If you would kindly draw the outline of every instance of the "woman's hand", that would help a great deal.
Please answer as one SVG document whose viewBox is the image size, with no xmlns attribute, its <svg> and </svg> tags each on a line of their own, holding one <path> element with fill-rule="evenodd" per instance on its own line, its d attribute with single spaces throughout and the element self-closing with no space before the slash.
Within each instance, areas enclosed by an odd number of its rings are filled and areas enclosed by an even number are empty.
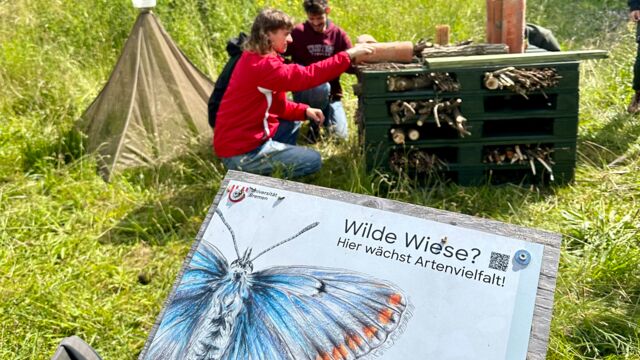
<svg viewBox="0 0 640 360">
<path fill-rule="evenodd" d="M 351 60 L 353 60 L 359 56 L 364 55 L 370 54 L 374 53 L 375 49 L 371 44 L 367 43 L 360 43 L 362 44 L 357 44 L 351 48 L 346 50 L 347 54 L 350 56 Z"/>
<path fill-rule="evenodd" d="M 316 108 L 308 107 L 306 110 L 306 114 L 307 118 L 313 121 L 317 124 L 320 125 L 324 122 L 325 118 L 323 113 L 322 110 Z"/>
</svg>

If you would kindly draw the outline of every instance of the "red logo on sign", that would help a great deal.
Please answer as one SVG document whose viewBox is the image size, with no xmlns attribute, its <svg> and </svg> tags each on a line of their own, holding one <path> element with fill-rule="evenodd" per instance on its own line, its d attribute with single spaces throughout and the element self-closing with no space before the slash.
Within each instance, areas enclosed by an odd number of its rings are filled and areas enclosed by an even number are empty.
<svg viewBox="0 0 640 360">
<path fill-rule="evenodd" d="M 234 202 L 234 203 L 242 201 L 245 197 L 248 189 L 247 187 L 241 187 L 237 185 L 232 185 L 227 189 L 228 193 L 228 197 L 229 201 Z"/>
</svg>

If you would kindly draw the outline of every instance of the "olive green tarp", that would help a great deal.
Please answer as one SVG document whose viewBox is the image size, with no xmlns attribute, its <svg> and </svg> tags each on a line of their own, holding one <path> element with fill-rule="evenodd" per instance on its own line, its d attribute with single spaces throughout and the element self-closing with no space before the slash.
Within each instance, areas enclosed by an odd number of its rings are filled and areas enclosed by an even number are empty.
<svg viewBox="0 0 640 360">
<path fill-rule="evenodd" d="M 127 167 L 156 164 L 174 157 L 195 144 L 200 137 L 210 137 L 212 132 L 207 119 L 207 101 L 213 89 L 213 83 L 192 64 L 175 44 L 151 11 L 142 11 L 138 17 L 115 67 L 105 87 L 81 117 L 79 127 L 86 135 L 86 151 L 97 152 L 101 175 L 108 181 L 113 173 Z"/>
</svg>

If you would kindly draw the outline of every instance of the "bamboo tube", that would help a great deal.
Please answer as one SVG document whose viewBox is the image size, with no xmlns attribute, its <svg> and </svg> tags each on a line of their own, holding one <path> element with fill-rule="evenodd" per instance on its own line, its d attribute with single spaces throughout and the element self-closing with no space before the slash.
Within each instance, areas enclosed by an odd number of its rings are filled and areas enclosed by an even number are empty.
<svg viewBox="0 0 640 360">
<path fill-rule="evenodd" d="M 401 42 L 393 42 L 371 43 L 370 45 L 374 47 L 374 53 L 360 56 L 356 58 L 356 63 L 371 63 L 388 62 L 409 63 L 413 61 L 413 52 L 414 47 L 412 42 L 408 41 L 403 41 Z"/>
<path fill-rule="evenodd" d="M 419 139 L 420 138 L 420 134 L 418 130 L 416 129 L 410 129 L 407 135 L 408 136 L 410 140 L 415 141 Z"/>
<path fill-rule="evenodd" d="M 393 128 L 392 130 L 391 128 L 392 139 L 394 142 L 395 143 L 400 145 L 405 143 L 405 134 L 403 130 L 399 128 Z"/>
</svg>

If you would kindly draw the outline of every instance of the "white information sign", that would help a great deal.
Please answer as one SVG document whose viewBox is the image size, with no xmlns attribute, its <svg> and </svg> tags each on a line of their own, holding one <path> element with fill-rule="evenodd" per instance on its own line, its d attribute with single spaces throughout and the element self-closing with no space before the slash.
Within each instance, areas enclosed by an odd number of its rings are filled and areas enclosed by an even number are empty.
<svg viewBox="0 0 640 360">
<path fill-rule="evenodd" d="M 526 359 L 544 245 L 414 217 L 299 193 L 231 180 L 164 312 L 162 320 L 145 354 L 146 359 L 424 359 Z"/>
</svg>

